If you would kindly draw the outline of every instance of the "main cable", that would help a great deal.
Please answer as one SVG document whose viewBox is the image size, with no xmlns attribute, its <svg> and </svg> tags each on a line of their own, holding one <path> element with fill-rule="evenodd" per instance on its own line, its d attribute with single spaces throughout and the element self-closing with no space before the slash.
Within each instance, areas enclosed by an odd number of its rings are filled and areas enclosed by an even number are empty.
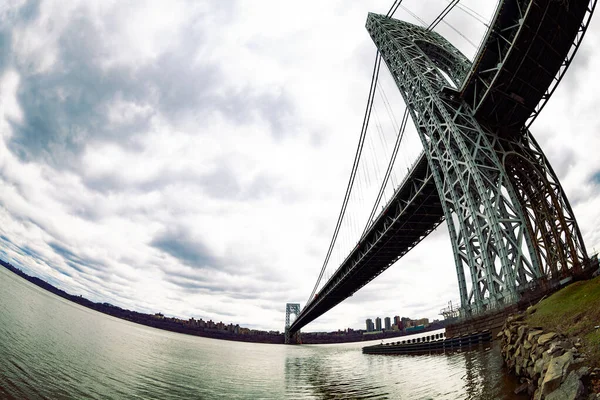
<svg viewBox="0 0 600 400">
<path fill-rule="evenodd" d="M 449 4 L 444 8 L 444 9 L 434 20 L 427 28 L 428 32 L 434 29 L 445 17 L 459 2 L 461 0 L 454 0 Z"/>
<path fill-rule="evenodd" d="M 386 15 L 387 18 L 392 18 L 399 6 L 401 5 L 402 1 L 403 0 L 395 0 L 390 9 Z"/>
<path fill-rule="evenodd" d="M 311 302 L 317 290 L 332 253 L 342 223 L 353 186 L 361 155 L 368 126 L 378 79 L 380 66 L 382 57 L 378 50 L 377 51 L 371 81 L 369 94 L 361 131 L 350 177 L 343 202 L 330 245 L 320 273 L 314 288 L 306 304 L 307 305 Z"/>
</svg>

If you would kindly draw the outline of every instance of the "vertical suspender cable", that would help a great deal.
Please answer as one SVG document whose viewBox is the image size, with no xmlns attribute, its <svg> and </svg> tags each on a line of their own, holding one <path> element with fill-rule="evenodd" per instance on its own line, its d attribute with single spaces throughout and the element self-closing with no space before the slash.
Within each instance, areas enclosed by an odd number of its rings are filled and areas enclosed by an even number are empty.
<svg viewBox="0 0 600 400">
<path fill-rule="evenodd" d="M 365 227 L 361 236 L 361 240 L 365 235 L 368 229 L 371 225 L 372 220 L 374 217 L 388 182 L 392 170 L 394 165 L 397 153 L 405 131 L 409 114 L 407 107 L 404 113 L 398 133 L 393 151 L 383 180 L 378 194 Z"/>
<path fill-rule="evenodd" d="M 374 98 L 375 90 L 377 83 L 381 61 L 381 54 L 377 51 L 371 82 L 369 94 L 360 136 L 351 173 L 342 206 L 330 245 L 319 276 L 312 292 L 307 301 L 307 305 L 311 302 L 319 285 L 335 244 L 346 209 L 358 167 L 367 130 Z"/>
</svg>

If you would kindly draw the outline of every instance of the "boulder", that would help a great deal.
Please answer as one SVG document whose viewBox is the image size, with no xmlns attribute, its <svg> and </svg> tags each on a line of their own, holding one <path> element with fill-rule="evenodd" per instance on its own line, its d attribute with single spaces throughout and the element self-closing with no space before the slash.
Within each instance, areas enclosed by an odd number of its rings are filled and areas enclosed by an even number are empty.
<svg viewBox="0 0 600 400">
<path fill-rule="evenodd" d="M 544 345 L 553 339 L 557 336 L 557 334 L 553 332 L 549 332 L 551 333 L 548 333 L 540 335 L 537 341 L 538 344 L 540 345 Z"/>
<path fill-rule="evenodd" d="M 555 343 L 551 343 L 549 348 L 547 352 L 552 356 L 559 356 L 563 354 L 564 354 L 565 350 L 562 346 L 554 342 Z"/>
<path fill-rule="evenodd" d="M 541 375 L 544 371 L 545 373 L 544 368 L 545 364 L 543 359 L 539 359 L 535 362 L 534 367 L 534 373 L 539 374 Z"/>
<path fill-rule="evenodd" d="M 583 384 L 577 375 L 575 371 L 572 371 L 567 377 L 563 383 L 557 389 L 546 395 L 545 400 L 582 400 L 584 395 L 585 389 Z"/>
<path fill-rule="evenodd" d="M 520 342 L 521 342 L 524 336 L 527 331 L 527 326 L 523 325 L 522 325 L 518 327 L 517 334 L 517 341 Z"/>
<path fill-rule="evenodd" d="M 543 332 L 542 330 L 532 330 L 530 331 L 529 332 L 527 338 L 528 341 L 533 342 L 536 337 L 544 333 Z"/>
<path fill-rule="evenodd" d="M 555 357 L 551 359 L 544 377 L 541 387 L 542 393 L 546 395 L 552 392 L 559 387 L 561 383 L 565 378 L 568 369 L 573 360 L 573 355 L 571 352 L 567 352 L 561 356 Z"/>
</svg>

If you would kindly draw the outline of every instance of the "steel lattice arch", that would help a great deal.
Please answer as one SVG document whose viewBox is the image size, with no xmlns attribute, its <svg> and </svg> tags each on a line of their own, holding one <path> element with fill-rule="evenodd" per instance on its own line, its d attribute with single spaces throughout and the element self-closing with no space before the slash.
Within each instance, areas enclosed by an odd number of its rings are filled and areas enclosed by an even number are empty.
<svg viewBox="0 0 600 400">
<path fill-rule="evenodd" d="M 571 207 L 557 177 L 529 128 L 562 78 L 581 42 L 596 4 L 596 0 L 551 1 L 544 0 L 507 0 L 500 1 L 489 30 L 473 63 L 441 35 L 431 30 L 381 15 L 369 13 L 366 28 L 391 74 L 408 108 L 424 149 L 408 176 L 396 191 L 393 198 L 356 247 L 315 297 L 309 301 L 289 330 L 295 332 L 351 295 L 390 266 L 430 233 L 444 219 L 447 223 L 453 250 L 463 316 L 470 316 L 515 303 L 528 291 L 538 290 L 579 272 L 587 263 L 587 253 Z"/>
</svg>

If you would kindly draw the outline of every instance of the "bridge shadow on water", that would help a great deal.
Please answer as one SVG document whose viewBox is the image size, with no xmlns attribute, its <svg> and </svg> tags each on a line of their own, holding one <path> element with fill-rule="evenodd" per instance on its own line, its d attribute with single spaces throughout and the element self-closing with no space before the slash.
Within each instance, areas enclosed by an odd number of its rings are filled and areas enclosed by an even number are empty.
<svg viewBox="0 0 600 400">
<path fill-rule="evenodd" d="M 513 391 L 519 383 L 515 378 L 506 374 L 503 368 L 499 345 L 495 343 L 473 347 L 467 351 L 440 353 L 425 355 L 367 355 L 361 353 L 360 348 L 365 344 L 296 346 L 288 353 L 285 364 L 285 385 L 286 395 L 291 398 L 348 399 L 524 399 L 528 396 L 516 396 Z"/>
</svg>

